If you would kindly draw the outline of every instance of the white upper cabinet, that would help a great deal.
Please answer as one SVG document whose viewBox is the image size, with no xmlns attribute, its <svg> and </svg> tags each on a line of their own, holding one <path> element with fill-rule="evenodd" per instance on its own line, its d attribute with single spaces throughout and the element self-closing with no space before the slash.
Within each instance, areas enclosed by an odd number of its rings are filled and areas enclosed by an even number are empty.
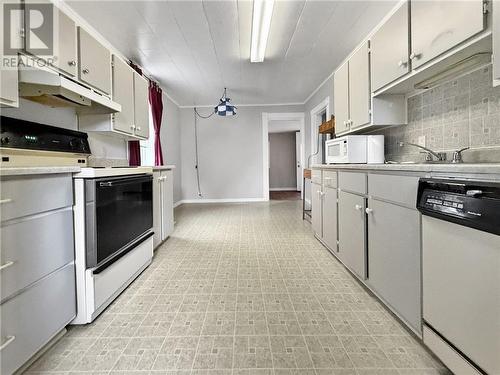
<svg viewBox="0 0 500 375">
<path fill-rule="evenodd" d="M 349 129 L 349 63 L 345 62 L 334 74 L 334 98 L 335 120 L 335 129 L 337 133 L 343 132 Z"/>
<path fill-rule="evenodd" d="M 113 59 L 113 87 L 112 100 L 122 105 L 122 110 L 112 115 L 113 126 L 114 130 L 129 134 L 133 134 L 134 122 L 134 70 L 125 62 L 116 56 L 114 54 Z"/>
<path fill-rule="evenodd" d="M 375 33 L 371 39 L 371 79 L 372 91 L 376 91 L 386 85 L 410 72 L 409 55 L 409 4 L 407 0 L 401 6 Z"/>
<path fill-rule="evenodd" d="M 18 70 L 8 67 L 4 67 L 2 63 L 0 66 L 0 107 L 18 107 L 19 103 L 18 76 Z M 24 22 L 20 14 L 17 18 L 13 17 L 11 21 L 13 22 L 17 22 L 17 25 L 13 25 L 13 29 L 18 31 L 17 39 L 16 41 L 18 46 L 22 46 L 23 40 L 21 36 L 21 29 Z M 4 51 L 4 27 L 0 27 L 0 51 Z M 0 8 L 0 19 L 4 20 L 3 8 L 3 4 Z M 11 37 L 15 39 L 15 36 Z"/>
<path fill-rule="evenodd" d="M 365 42 L 352 56 L 349 61 L 349 107 L 351 126 L 351 130 L 370 123 L 371 118 L 370 113 L 370 101 L 371 97 L 370 88 L 370 78 L 369 49 L 368 42 Z"/>
<path fill-rule="evenodd" d="M 493 5 L 493 77 L 494 81 L 493 82 L 494 86 L 500 85 L 500 2 L 496 1 Z"/>
<path fill-rule="evenodd" d="M 57 48 L 55 52 L 54 66 L 70 76 L 75 77 L 77 76 L 77 67 L 78 63 L 77 54 L 77 34 L 76 23 L 68 16 L 59 10 L 56 10 L 57 14 L 57 30 L 58 35 Z"/>
<path fill-rule="evenodd" d="M 106 94 L 111 94 L 111 52 L 81 27 L 78 28 L 79 46 L 79 80 L 95 88 L 100 90 Z"/>
<path fill-rule="evenodd" d="M 446 51 L 454 47 L 483 30 L 485 26 L 485 16 L 483 12 L 483 0 L 451 1 L 442 0 L 434 1 L 413 1 L 411 4 L 411 40 L 412 50 L 410 54 L 413 69 L 417 68 Z"/>
<path fill-rule="evenodd" d="M 147 80 L 138 74 L 139 73 L 134 72 L 134 125 L 135 135 L 136 135 L 142 138 L 148 138 L 149 136 L 149 85 Z"/>
</svg>

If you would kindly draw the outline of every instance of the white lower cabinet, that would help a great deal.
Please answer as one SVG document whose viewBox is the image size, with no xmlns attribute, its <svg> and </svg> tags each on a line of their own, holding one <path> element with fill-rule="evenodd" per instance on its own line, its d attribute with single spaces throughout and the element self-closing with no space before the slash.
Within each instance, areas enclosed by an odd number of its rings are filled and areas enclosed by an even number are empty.
<svg viewBox="0 0 500 375">
<path fill-rule="evenodd" d="M 323 237 L 322 212 L 322 193 L 323 195 L 321 184 L 311 183 L 311 201 L 312 227 L 313 231 L 317 236 L 321 238 Z"/>
<path fill-rule="evenodd" d="M 335 188 L 324 186 L 324 192 L 322 206 L 323 234 L 323 241 L 332 251 L 336 252 L 338 251 L 337 244 L 337 189 Z"/>
<path fill-rule="evenodd" d="M 155 248 L 171 235 L 174 229 L 173 200 L 173 170 L 157 170 L 153 172 L 153 228 L 154 232 L 153 243 L 154 248 Z"/>
<path fill-rule="evenodd" d="M 362 196 L 343 191 L 339 192 L 338 212 L 339 234 L 338 232 L 339 241 L 338 254 L 343 263 L 363 281 L 366 277 L 366 216 L 365 212 L 366 206 L 366 199 Z"/>
<path fill-rule="evenodd" d="M 391 308 L 417 332 L 421 334 L 421 262 L 420 215 L 417 210 L 369 198 L 367 211 L 368 233 L 368 278 L 367 282 L 370 286 Z"/>
</svg>

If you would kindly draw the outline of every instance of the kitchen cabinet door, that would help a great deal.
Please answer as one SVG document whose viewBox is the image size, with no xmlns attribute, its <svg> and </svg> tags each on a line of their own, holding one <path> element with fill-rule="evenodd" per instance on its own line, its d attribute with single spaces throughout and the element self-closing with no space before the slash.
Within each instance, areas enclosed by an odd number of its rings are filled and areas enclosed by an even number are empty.
<svg viewBox="0 0 500 375">
<path fill-rule="evenodd" d="M 322 194 L 321 185 L 313 183 L 311 185 L 311 201 L 312 227 L 313 231 L 318 237 L 322 238 L 323 234 L 322 227 Z"/>
<path fill-rule="evenodd" d="M 77 74 L 77 31 L 76 24 L 73 20 L 60 10 L 57 10 L 57 20 L 58 24 L 57 26 L 58 38 L 57 49 L 55 55 L 54 66 L 70 76 L 75 77 Z"/>
<path fill-rule="evenodd" d="M 492 27 L 493 31 L 493 81 L 494 86 L 500 85 L 500 2 L 497 1 L 492 4 L 493 8 L 493 23 Z"/>
<path fill-rule="evenodd" d="M 111 64 L 111 52 L 81 27 L 78 28 L 79 50 L 79 80 L 91 86 L 100 90 L 106 94 L 111 94 L 111 81 L 112 77 Z"/>
<path fill-rule="evenodd" d="M 332 251 L 337 252 L 337 189 L 329 187 L 325 187 L 324 191 L 322 212 L 323 220 L 323 240 L 325 243 Z"/>
<path fill-rule="evenodd" d="M 477 0 L 457 1 L 437 0 L 430 1 L 415 1 L 411 3 L 411 37 L 412 51 L 410 57 L 412 57 L 412 68 L 415 69 L 448 50 L 454 47 L 483 30 L 485 26 L 485 18 L 483 12 L 483 0 Z"/>
<path fill-rule="evenodd" d="M 153 229 L 154 233 L 153 238 L 153 247 L 156 248 L 162 241 L 162 202 L 161 183 L 162 185 L 161 172 L 159 171 L 153 171 L 153 186 L 152 190 L 153 196 Z"/>
<path fill-rule="evenodd" d="M 369 272 L 368 283 L 376 292 L 384 300 L 417 332 L 421 333 L 421 281 L 420 277 L 421 269 L 421 236 L 420 213 L 415 210 L 375 200 L 369 199 L 367 220 L 368 224 L 368 268 Z"/>
<path fill-rule="evenodd" d="M 339 191 L 339 198 L 338 207 L 339 213 L 338 217 L 339 225 L 339 257 L 346 266 L 360 278 L 364 280 L 366 277 L 366 224 L 365 201 L 364 197 L 342 191 Z"/>
<path fill-rule="evenodd" d="M 165 170 L 161 171 L 162 181 L 162 241 L 169 237 L 173 232 L 174 227 L 173 206 L 173 170 Z"/>
<path fill-rule="evenodd" d="M 18 71 L 16 67 L 15 69 L 3 67 L 3 63 L 0 67 L 0 107 L 19 107 L 18 88 Z M 13 35 L 11 38 L 15 40 L 15 44 L 20 47 L 23 45 L 23 39 L 21 35 L 21 29 L 23 26 L 23 18 L 20 12 L 18 17 L 12 17 L 12 23 L 13 21 L 12 29 L 17 31 L 17 37 Z M 4 51 L 4 36 L 5 27 L 0 27 L 0 51 Z M 3 22 L 4 16 L 4 9 L 3 4 L 0 7 L 0 18 Z M 5 56 L 6 58 L 10 58 L 12 56 Z M 15 60 L 15 55 L 11 58 Z"/>
<path fill-rule="evenodd" d="M 370 86 L 370 75 L 368 42 L 365 42 L 352 56 L 349 61 L 349 111 L 351 124 L 350 128 L 353 129 L 370 123 L 371 118 L 370 113 L 370 103 L 371 99 Z"/>
<path fill-rule="evenodd" d="M 112 115 L 113 129 L 128 134 L 133 134 L 134 120 L 134 70 L 126 63 L 116 56 L 113 56 L 113 85 L 112 96 L 113 100 L 122 106 L 122 110 Z"/>
<path fill-rule="evenodd" d="M 349 63 L 345 62 L 334 74 L 334 100 L 335 122 L 335 132 L 338 134 L 347 131 L 349 128 Z"/>
<path fill-rule="evenodd" d="M 149 138 L 149 96 L 148 81 L 137 73 L 134 71 L 134 117 L 135 135 L 144 138 Z"/>
<path fill-rule="evenodd" d="M 401 6 L 380 28 L 373 36 L 370 41 L 371 53 L 371 82 L 373 91 L 377 90 L 406 74 L 410 71 L 409 56 L 409 24 L 408 20 L 409 8 L 409 4 L 407 0 Z"/>
</svg>

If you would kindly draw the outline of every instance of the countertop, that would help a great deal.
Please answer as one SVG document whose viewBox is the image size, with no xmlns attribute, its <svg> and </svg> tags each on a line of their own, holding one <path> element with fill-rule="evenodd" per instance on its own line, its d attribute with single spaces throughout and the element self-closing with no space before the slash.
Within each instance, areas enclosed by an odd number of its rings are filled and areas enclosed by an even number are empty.
<svg viewBox="0 0 500 375">
<path fill-rule="evenodd" d="M 44 166 L 40 167 L 6 167 L 0 168 L 0 176 L 6 176 L 27 175 L 50 174 L 73 173 L 77 173 L 81 171 L 81 168 L 77 166 L 57 166 L 47 167 Z"/>
<path fill-rule="evenodd" d="M 153 171 L 160 170 L 171 170 L 176 168 L 176 166 L 174 165 L 164 165 L 162 166 L 154 166 L 152 167 Z"/>
<path fill-rule="evenodd" d="M 439 173 L 475 174 L 491 174 L 500 175 L 500 163 L 470 163 L 454 164 L 448 163 L 444 164 L 434 163 L 407 164 L 404 163 L 400 164 L 318 164 L 312 165 L 312 169 L 335 169 L 358 170 L 376 170 L 399 171 Z"/>
</svg>

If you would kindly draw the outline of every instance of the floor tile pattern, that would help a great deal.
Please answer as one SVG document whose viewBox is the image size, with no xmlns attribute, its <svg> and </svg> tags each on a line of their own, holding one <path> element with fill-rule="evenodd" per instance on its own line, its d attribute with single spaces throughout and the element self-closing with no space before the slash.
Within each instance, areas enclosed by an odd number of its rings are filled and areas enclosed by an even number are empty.
<svg viewBox="0 0 500 375">
<path fill-rule="evenodd" d="M 313 237 L 309 224 L 301 220 L 301 201 L 273 201 L 268 203 L 217 205 L 183 205 L 176 211 L 176 232 L 157 250 L 152 264 L 90 325 L 69 327 L 67 334 L 29 369 L 29 373 L 58 374 L 73 374 L 252 375 L 351 375 L 388 374 L 429 375 L 450 373 L 435 358 L 428 353 L 376 299 L 366 292 L 341 264 Z"/>
</svg>

